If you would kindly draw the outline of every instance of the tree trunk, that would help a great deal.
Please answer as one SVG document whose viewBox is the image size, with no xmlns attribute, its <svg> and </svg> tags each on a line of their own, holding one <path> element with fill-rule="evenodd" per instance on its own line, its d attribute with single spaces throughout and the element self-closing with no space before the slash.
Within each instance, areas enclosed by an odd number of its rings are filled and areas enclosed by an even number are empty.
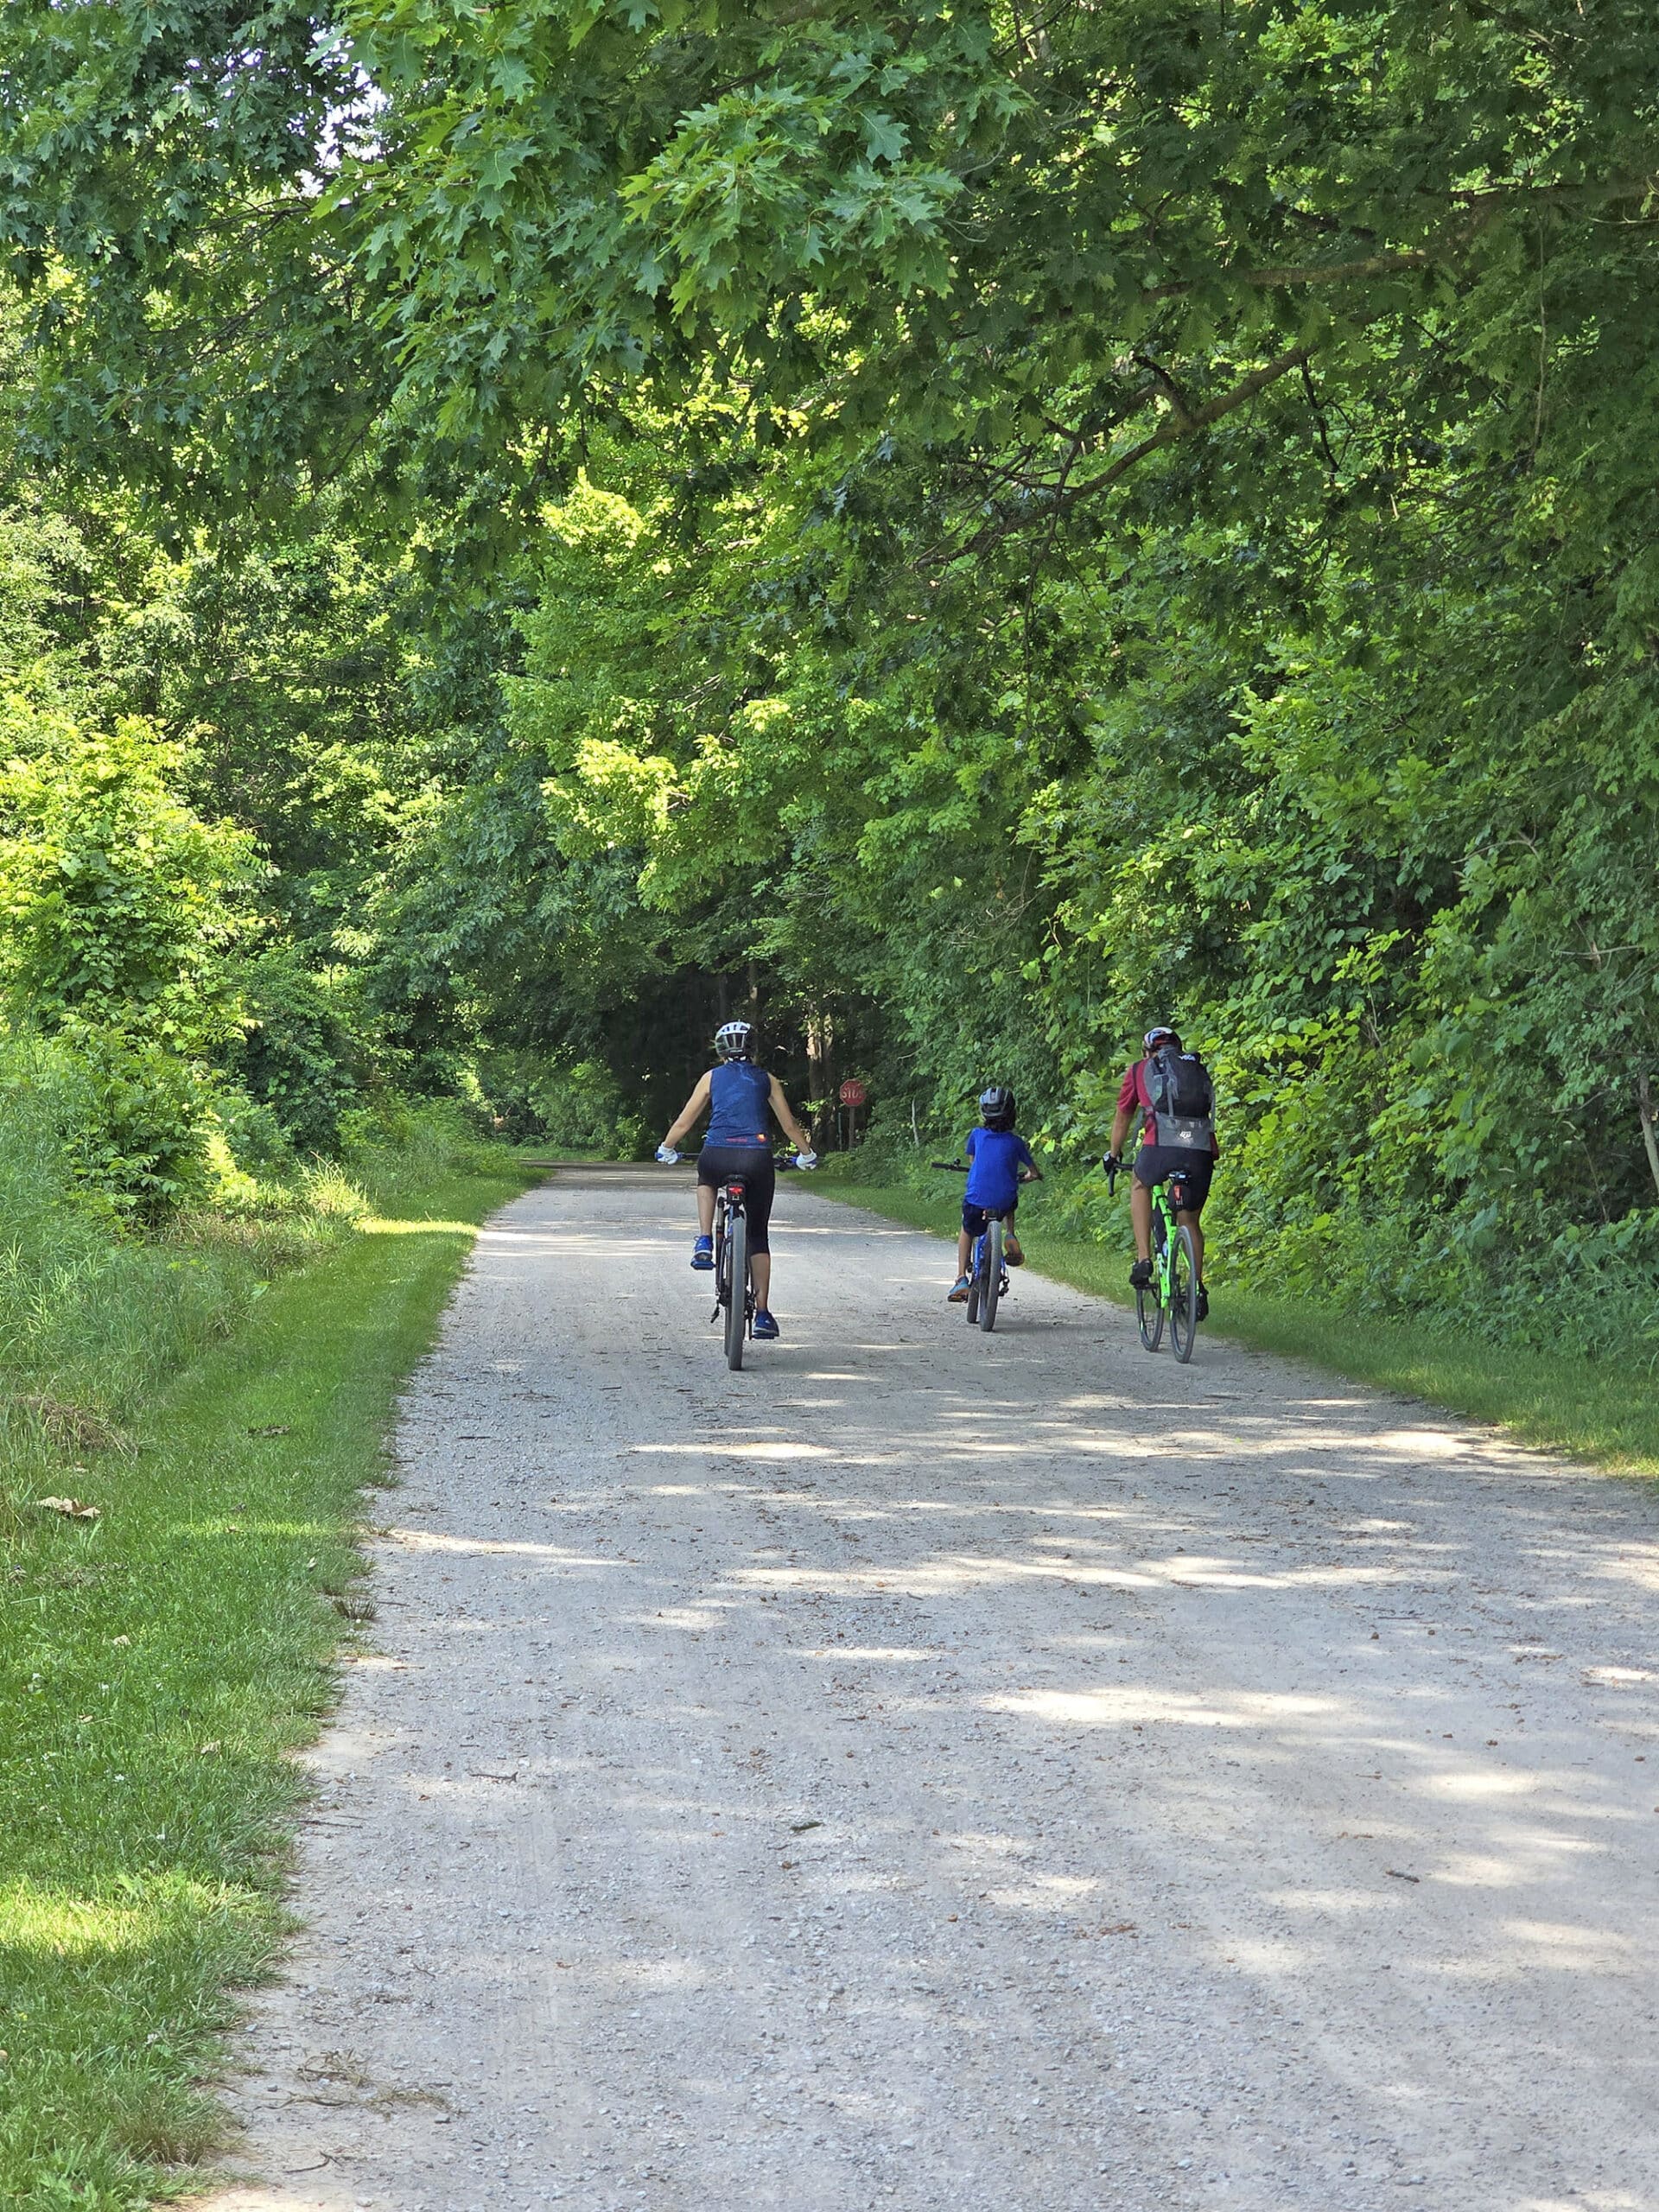
<svg viewBox="0 0 1659 2212">
<path fill-rule="evenodd" d="M 836 1133 L 833 1058 L 834 1030 L 832 1016 L 820 1008 L 809 1008 L 805 1021 L 809 1102 L 812 1113 L 811 1127 L 816 1149 L 829 1148 Z"/>
</svg>

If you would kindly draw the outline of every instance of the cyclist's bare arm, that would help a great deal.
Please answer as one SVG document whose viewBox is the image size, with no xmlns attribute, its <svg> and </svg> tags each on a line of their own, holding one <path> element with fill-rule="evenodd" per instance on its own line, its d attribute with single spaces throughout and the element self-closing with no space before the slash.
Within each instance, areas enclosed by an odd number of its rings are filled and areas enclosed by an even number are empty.
<svg viewBox="0 0 1659 2212">
<path fill-rule="evenodd" d="M 1115 1115 L 1109 1147 L 1109 1152 L 1113 1157 L 1121 1160 L 1123 1157 L 1123 1148 L 1128 1135 L 1132 1118 L 1131 1112 L 1120 1108 Z"/>
<path fill-rule="evenodd" d="M 705 1072 L 699 1081 L 686 1106 L 664 1138 L 664 1149 L 673 1150 L 709 1104 L 711 1091 L 709 1073 Z"/>
<path fill-rule="evenodd" d="M 769 1101 L 772 1113 L 799 1154 L 810 1153 L 811 1149 L 810 1138 L 802 1128 L 793 1114 L 776 1075 L 770 1077 Z"/>
</svg>

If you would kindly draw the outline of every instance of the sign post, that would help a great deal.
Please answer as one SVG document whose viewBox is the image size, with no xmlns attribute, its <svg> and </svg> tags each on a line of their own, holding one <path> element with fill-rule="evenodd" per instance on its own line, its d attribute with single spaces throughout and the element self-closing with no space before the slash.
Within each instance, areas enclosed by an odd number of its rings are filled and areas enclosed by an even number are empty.
<svg viewBox="0 0 1659 2212">
<path fill-rule="evenodd" d="M 857 1117 L 859 1110 L 866 1105 L 868 1099 L 867 1089 L 862 1082 L 855 1078 L 849 1078 L 841 1084 L 838 1094 L 840 1106 L 845 1116 L 845 1147 L 850 1151 L 856 1141 Z"/>
</svg>

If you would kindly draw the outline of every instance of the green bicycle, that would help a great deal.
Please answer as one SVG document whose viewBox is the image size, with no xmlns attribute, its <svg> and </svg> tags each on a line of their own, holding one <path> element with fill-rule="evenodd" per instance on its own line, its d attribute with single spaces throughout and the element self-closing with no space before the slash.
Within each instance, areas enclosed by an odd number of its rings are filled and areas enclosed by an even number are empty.
<svg viewBox="0 0 1659 2212">
<path fill-rule="evenodd" d="M 1149 1286 L 1136 1288 L 1137 1319 L 1141 1343 L 1149 1352 L 1159 1351 L 1167 1318 L 1174 1356 L 1181 1364 L 1191 1361 L 1199 1319 L 1199 1270 L 1191 1228 L 1177 1220 L 1177 1212 L 1189 1209 L 1190 1198 L 1185 1177 L 1178 1172 L 1153 1187 L 1152 1251 L 1153 1279 Z M 1123 1164 L 1109 1157 L 1103 1163 L 1114 1196 L 1116 1176 Z"/>
</svg>

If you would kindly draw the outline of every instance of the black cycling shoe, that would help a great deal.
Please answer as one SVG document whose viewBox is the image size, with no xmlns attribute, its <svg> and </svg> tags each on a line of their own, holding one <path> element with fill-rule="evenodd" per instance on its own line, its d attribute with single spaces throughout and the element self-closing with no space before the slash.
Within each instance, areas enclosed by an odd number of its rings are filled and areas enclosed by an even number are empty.
<svg viewBox="0 0 1659 2212">
<path fill-rule="evenodd" d="M 1135 1289 L 1142 1290 L 1152 1287 L 1154 1276 L 1151 1259 L 1138 1260 L 1132 1265 L 1129 1279 L 1130 1287 Z"/>
<path fill-rule="evenodd" d="M 1198 1291 L 1197 1319 L 1201 1322 L 1207 1319 L 1209 1312 L 1209 1301 L 1206 1289 L 1201 1284 Z"/>
</svg>

